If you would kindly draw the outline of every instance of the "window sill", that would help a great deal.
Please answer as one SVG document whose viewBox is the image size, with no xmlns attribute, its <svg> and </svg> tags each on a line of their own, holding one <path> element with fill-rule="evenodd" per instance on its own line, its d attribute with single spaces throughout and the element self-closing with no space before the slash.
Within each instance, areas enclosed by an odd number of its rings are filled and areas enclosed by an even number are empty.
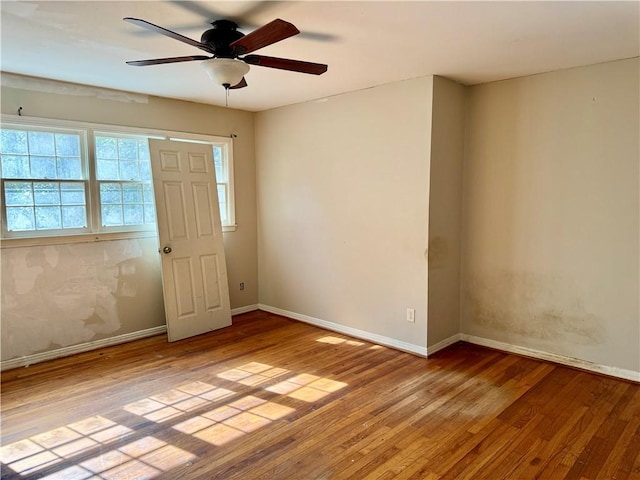
<svg viewBox="0 0 640 480">
<path fill-rule="evenodd" d="M 133 232 L 108 232 L 53 236 L 3 238 L 0 242 L 0 249 L 7 248 L 69 244 L 82 243 L 87 243 L 142 238 L 157 238 L 157 231 L 135 231 Z M 232 225 L 227 225 L 222 227 L 223 233 L 228 232 L 235 232 L 237 229 L 237 224 Z"/>
<path fill-rule="evenodd" d="M 0 241 L 0 248 L 11 248 L 35 246 L 60 245 L 63 244 L 89 243 L 129 239 L 146 238 L 157 238 L 157 232 L 153 231 L 136 231 L 134 232 L 107 232 L 70 235 L 18 238 L 5 238 Z"/>
</svg>

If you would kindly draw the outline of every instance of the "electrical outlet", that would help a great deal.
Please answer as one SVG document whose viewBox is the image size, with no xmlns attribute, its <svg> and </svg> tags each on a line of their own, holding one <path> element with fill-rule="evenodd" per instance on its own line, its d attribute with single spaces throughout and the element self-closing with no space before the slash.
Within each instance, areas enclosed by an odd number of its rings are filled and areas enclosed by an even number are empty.
<svg viewBox="0 0 640 480">
<path fill-rule="evenodd" d="M 406 315 L 406 320 L 409 322 L 415 322 L 415 309 L 411 308 L 407 308 Z"/>
<path fill-rule="evenodd" d="M 239 284 L 239 288 L 241 291 L 245 289 L 245 285 L 244 282 L 242 282 Z"/>
</svg>

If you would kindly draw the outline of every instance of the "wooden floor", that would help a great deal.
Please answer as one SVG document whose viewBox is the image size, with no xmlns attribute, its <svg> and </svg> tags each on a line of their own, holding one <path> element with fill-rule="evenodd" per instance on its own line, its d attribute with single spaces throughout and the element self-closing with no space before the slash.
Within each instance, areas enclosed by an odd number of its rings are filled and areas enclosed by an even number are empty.
<svg viewBox="0 0 640 480">
<path fill-rule="evenodd" d="M 640 478 L 640 385 L 461 343 L 450 347 L 427 360 L 262 312 L 254 312 L 233 318 L 235 326 L 171 345 L 161 336 L 6 372 L 2 376 L 2 479 L 277 479 L 621 479 Z"/>
</svg>

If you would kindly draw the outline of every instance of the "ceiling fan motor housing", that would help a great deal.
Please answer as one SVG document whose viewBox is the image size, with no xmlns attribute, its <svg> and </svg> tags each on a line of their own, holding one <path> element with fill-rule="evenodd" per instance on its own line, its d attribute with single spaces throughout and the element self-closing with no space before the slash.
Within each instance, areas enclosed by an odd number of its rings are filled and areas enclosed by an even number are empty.
<svg viewBox="0 0 640 480">
<path fill-rule="evenodd" d="M 157 65 L 171 63 L 198 61 L 216 83 L 223 85 L 227 89 L 239 89 L 247 86 L 244 76 L 249 70 L 249 65 L 253 65 L 310 74 L 319 75 L 327 71 L 327 65 L 291 59 L 252 54 L 250 53 L 300 33 L 294 25 L 281 19 L 276 19 L 260 27 L 246 35 L 239 31 L 236 22 L 222 19 L 211 22 L 211 28 L 202 34 L 200 42 L 142 19 L 126 16 L 123 20 L 132 24 L 152 31 L 197 48 L 213 56 L 195 55 L 129 61 L 125 63 L 135 66 Z"/>
<path fill-rule="evenodd" d="M 211 23 L 212 28 L 204 32 L 201 37 L 201 43 L 211 45 L 215 50 L 215 56 L 222 58 L 233 58 L 237 55 L 234 48 L 228 46 L 235 41 L 245 36 L 242 32 L 238 31 L 238 26 L 235 22 L 228 20 L 216 20 Z"/>
</svg>

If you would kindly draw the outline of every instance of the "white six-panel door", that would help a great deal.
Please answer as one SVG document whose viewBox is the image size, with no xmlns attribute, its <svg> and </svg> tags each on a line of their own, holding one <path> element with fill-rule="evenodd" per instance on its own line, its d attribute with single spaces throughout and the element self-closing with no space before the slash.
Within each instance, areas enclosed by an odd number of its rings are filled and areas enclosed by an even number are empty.
<svg viewBox="0 0 640 480">
<path fill-rule="evenodd" d="M 208 145 L 162 140 L 149 140 L 150 148 L 162 268 L 164 299 L 169 342 L 207 332 L 231 325 L 229 293 L 212 148 Z"/>
</svg>

